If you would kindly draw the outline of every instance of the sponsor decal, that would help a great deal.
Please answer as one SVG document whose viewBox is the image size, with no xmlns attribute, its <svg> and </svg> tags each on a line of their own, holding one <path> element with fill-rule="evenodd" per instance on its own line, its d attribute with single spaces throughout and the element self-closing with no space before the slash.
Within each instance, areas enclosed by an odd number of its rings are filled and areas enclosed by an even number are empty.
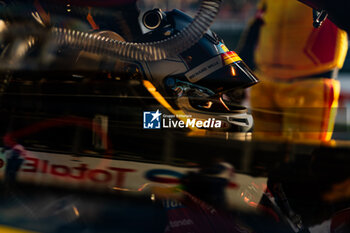
<svg viewBox="0 0 350 233">
<path fill-rule="evenodd" d="M 242 59 L 233 51 L 232 51 L 225 53 L 221 54 L 222 59 L 225 65 L 227 65 L 237 62 L 242 61 Z"/>
<path fill-rule="evenodd" d="M 164 199 L 162 202 L 163 207 L 164 207 L 168 210 L 170 210 L 179 208 L 183 208 L 184 206 L 180 201 L 171 199 Z"/>
<path fill-rule="evenodd" d="M 27 154 L 17 173 L 17 180 L 24 182 L 31 182 L 43 184 L 66 185 L 70 185 L 92 187 L 126 188 L 130 190 L 138 190 L 146 184 L 151 182 L 161 184 L 176 185 L 180 183 L 180 178 L 189 171 L 194 169 L 182 168 L 175 169 L 171 166 L 164 165 L 160 166 L 153 164 L 138 162 L 134 162 L 119 160 L 114 160 L 101 158 L 79 157 L 78 161 L 76 158 L 69 155 L 40 152 L 26 151 Z M 4 153 L 0 153 L 0 178 L 6 179 L 5 172 L 7 161 L 6 157 Z"/>
<path fill-rule="evenodd" d="M 223 63 L 223 62 L 220 56 L 215 56 L 217 57 L 212 58 L 191 70 L 186 73 L 185 75 L 188 80 L 193 83 L 197 82 L 202 79 L 214 72 L 218 70 L 224 66 Z"/>
<path fill-rule="evenodd" d="M 229 52 L 229 50 L 224 44 L 220 43 L 220 45 L 221 49 L 225 52 Z"/>
<path fill-rule="evenodd" d="M 181 178 L 190 171 L 195 171 L 196 169 L 175 167 L 164 165 L 159 166 L 154 164 L 116 160 L 81 157 L 79 161 L 72 160 L 73 157 L 69 155 L 49 153 L 26 151 L 27 155 L 24 160 L 18 172 L 18 179 L 22 181 L 34 181 L 40 183 L 55 183 L 55 181 L 63 181 L 67 184 L 71 183 L 82 184 L 100 184 L 104 186 L 117 187 L 125 187 L 138 189 L 144 184 L 150 182 L 161 184 L 176 185 L 180 184 Z M 6 165 L 6 159 L 2 152 L 0 160 L 0 177 L 4 177 L 4 172 Z M 237 184 L 232 181 L 229 185 L 230 188 L 236 188 Z"/>
<path fill-rule="evenodd" d="M 180 167 L 162 164 L 157 164 L 119 160 L 114 159 L 87 157 L 77 157 L 67 154 L 58 154 L 45 152 L 29 151 L 25 150 L 24 160 L 19 169 L 16 176 L 16 181 L 34 183 L 42 185 L 57 186 L 94 189 L 103 189 L 127 191 L 143 191 L 145 187 L 152 185 L 155 187 L 173 187 L 179 185 L 182 177 L 190 172 L 197 171 L 197 168 Z M 235 180 L 232 180 L 228 186 L 228 201 L 239 205 L 246 206 L 242 201 L 240 195 L 245 186 L 243 184 L 251 183 L 253 181 L 257 184 L 266 184 L 266 178 L 254 178 L 241 174 L 235 174 Z M 5 155 L 9 150 L 0 147 L 0 179 L 6 179 L 5 171 L 8 161 Z M 166 202 L 164 206 L 169 209 L 176 209 L 182 207 L 181 203 L 171 202 Z"/>
<path fill-rule="evenodd" d="M 147 172 L 146 171 L 145 177 L 149 180 L 154 182 L 170 184 L 179 184 L 180 182 L 181 177 L 183 177 L 183 174 L 176 171 L 167 170 L 163 169 L 153 169 Z"/>
<path fill-rule="evenodd" d="M 91 182 L 102 183 L 112 183 L 112 184 L 120 187 L 124 186 L 124 184 L 126 173 L 135 172 L 135 169 L 121 168 L 120 167 L 108 166 L 102 169 L 96 169 L 92 168 L 86 163 L 80 163 L 75 166 L 71 166 L 60 164 L 51 164 L 49 160 L 41 160 L 37 158 L 27 157 L 24 164 L 22 166 L 21 172 L 32 173 L 48 174 L 56 177 L 67 178 L 74 180 L 86 180 Z"/>
<path fill-rule="evenodd" d="M 218 56 L 214 57 L 189 71 L 185 74 L 185 76 L 189 81 L 193 83 L 197 82 L 225 66 L 233 63 L 242 61 L 242 59 L 233 51 L 228 51 L 228 50 L 223 44 L 224 48 L 222 47 L 225 52 Z"/>
</svg>

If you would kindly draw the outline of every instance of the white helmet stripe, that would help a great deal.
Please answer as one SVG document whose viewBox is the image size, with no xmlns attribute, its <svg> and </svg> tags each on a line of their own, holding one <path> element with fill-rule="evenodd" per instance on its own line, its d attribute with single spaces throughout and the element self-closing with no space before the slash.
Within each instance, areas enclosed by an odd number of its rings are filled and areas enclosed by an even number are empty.
<svg viewBox="0 0 350 233">
<path fill-rule="evenodd" d="M 221 55 L 214 57 L 191 70 L 186 73 L 185 74 L 186 78 L 191 82 L 193 83 L 197 82 L 202 79 L 214 72 L 218 70 L 224 66 L 223 63 L 221 56 Z"/>
</svg>

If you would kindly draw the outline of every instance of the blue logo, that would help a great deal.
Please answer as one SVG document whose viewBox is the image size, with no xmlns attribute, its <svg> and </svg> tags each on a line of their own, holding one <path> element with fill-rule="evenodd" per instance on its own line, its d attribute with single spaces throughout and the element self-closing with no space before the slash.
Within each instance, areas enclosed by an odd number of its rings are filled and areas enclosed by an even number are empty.
<svg viewBox="0 0 350 233">
<path fill-rule="evenodd" d="M 161 117 L 162 113 L 159 112 L 159 110 L 155 111 L 157 112 L 144 112 L 143 115 L 143 128 L 146 129 L 161 129 Z"/>
</svg>

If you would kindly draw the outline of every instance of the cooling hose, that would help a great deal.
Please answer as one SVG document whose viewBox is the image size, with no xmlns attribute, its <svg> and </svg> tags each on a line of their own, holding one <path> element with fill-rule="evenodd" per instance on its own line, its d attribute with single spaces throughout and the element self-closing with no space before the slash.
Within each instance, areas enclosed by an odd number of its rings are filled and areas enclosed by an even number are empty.
<svg viewBox="0 0 350 233">
<path fill-rule="evenodd" d="M 184 29 L 178 33 L 168 38 L 159 41 L 143 43 L 136 43 L 119 41 L 91 33 L 83 32 L 65 28 L 59 28 L 55 27 L 52 29 L 54 42 L 61 46 L 66 46 L 95 54 L 121 58 L 121 59 L 143 61 L 156 61 L 175 56 L 184 51 L 185 51 L 198 42 L 210 27 L 219 11 L 222 1 L 223 0 L 202 0 L 201 5 L 193 21 Z"/>
</svg>

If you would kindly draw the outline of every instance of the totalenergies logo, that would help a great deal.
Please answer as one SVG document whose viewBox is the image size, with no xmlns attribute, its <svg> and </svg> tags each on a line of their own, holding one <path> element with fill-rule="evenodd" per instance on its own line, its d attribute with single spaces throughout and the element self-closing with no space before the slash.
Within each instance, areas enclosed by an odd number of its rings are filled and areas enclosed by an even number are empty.
<svg viewBox="0 0 350 233">
<path fill-rule="evenodd" d="M 45 179 L 50 182 L 59 181 L 65 181 L 68 183 L 93 183 L 120 188 L 132 186 L 141 186 L 146 182 L 152 181 L 151 182 L 167 184 L 179 184 L 181 179 L 184 174 L 180 172 L 166 169 L 144 169 L 146 164 L 142 163 L 105 159 L 89 158 L 85 161 L 78 162 L 72 161 L 71 156 L 51 153 L 45 153 L 33 154 L 36 152 L 26 151 L 27 156 L 23 157 L 23 162 L 17 173 L 17 178 L 20 182 L 23 179 L 31 181 L 38 181 L 37 178 L 45 183 Z M 0 168 L 6 167 L 6 161 L 0 158 Z M 11 153 L 12 150 L 8 150 L 4 153 Z M 56 162 L 61 159 L 61 163 Z M 107 165 L 102 167 L 101 164 Z M 92 164 L 97 164 L 97 167 Z M 49 160 L 44 158 L 51 158 Z"/>
<path fill-rule="evenodd" d="M 98 183 L 110 183 L 118 187 L 123 187 L 125 184 L 125 179 L 128 173 L 136 172 L 138 170 L 127 168 L 123 168 L 111 166 L 104 169 L 94 169 L 90 167 L 87 163 L 81 163 L 74 166 L 70 166 L 59 164 L 51 164 L 49 160 L 41 160 L 37 158 L 27 157 L 24 162 L 19 172 L 20 173 L 24 172 L 27 173 L 50 175 L 54 176 L 60 179 L 69 179 L 79 181 L 90 181 Z M 4 166 L 5 162 L 0 158 L 0 168 Z"/>
<path fill-rule="evenodd" d="M 163 184 L 174 185 L 181 184 L 181 180 L 187 171 L 178 171 L 167 169 L 143 169 L 146 164 L 115 160 L 111 160 L 107 163 L 110 165 L 102 168 L 94 168 L 86 162 L 73 162 L 76 164 L 69 164 L 70 162 L 67 164 L 58 164 L 53 162 L 57 157 L 63 155 L 47 154 L 47 157 L 52 157 L 52 161 L 31 157 L 26 157 L 18 173 L 21 174 L 26 173 L 23 177 L 27 180 L 33 179 L 33 181 L 40 177 L 44 183 L 46 178 L 49 182 L 61 181 L 65 181 L 68 183 L 93 183 L 120 188 L 130 187 L 137 185 L 136 189 L 148 182 Z M 5 168 L 6 162 L 2 159 L 0 159 L 0 168 Z M 231 188 L 238 188 L 235 183 L 231 182 L 228 187 Z M 120 164 L 124 167 L 115 166 L 115 164 Z M 56 178 L 54 179 L 50 178 L 49 176 Z M 94 163 L 96 162 L 94 158 Z"/>
</svg>

